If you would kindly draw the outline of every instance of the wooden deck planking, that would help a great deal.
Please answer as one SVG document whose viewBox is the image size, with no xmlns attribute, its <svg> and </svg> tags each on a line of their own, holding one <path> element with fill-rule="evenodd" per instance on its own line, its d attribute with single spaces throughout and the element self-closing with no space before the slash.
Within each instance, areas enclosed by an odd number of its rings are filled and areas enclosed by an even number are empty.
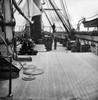
<svg viewBox="0 0 98 100">
<path fill-rule="evenodd" d="M 65 60 L 65 57 L 63 56 L 62 59 L 60 61 L 62 60 L 63 61 L 65 62 L 65 65 L 63 65 L 63 63 L 61 62 L 62 63 L 63 69 L 64 70 L 67 78 L 66 81 L 68 81 L 69 84 L 70 86 L 69 87 L 70 87 L 70 91 L 72 91 L 74 97 L 74 94 L 80 95 L 79 91 L 77 91 L 78 92 L 78 94 L 76 93 L 76 91 L 73 91 L 74 89 L 73 85 L 74 85 L 74 82 L 76 81 L 76 78 L 75 75 L 73 73 L 72 69 L 70 70 L 70 67 L 72 67 L 74 65 L 72 64 L 72 66 L 71 65 L 72 62 L 68 60 L 71 59 L 69 57 L 66 58 L 67 60 Z M 72 72 L 70 72 L 71 70 Z M 61 57 L 60 57 L 61 58 Z M 63 58 L 64 57 L 64 58 Z M 67 58 L 68 58 L 68 59 Z M 76 90 L 76 89 L 75 90 Z"/>
<path fill-rule="evenodd" d="M 91 74 L 92 77 L 94 70 L 92 70 L 92 68 L 89 68 L 88 70 L 84 70 L 84 68 L 82 66 L 80 66 L 81 69 L 79 70 L 79 65 L 78 64 L 75 64 L 75 62 L 77 63 L 77 61 L 78 61 L 79 64 L 79 60 L 81 60 L 81 58 L 79 58 L 80 59 L 75 61 L 75 60 L 73 60 L 72 65 L 68 64 L 68 61 L 67 63 L 69 66 L 67 68 L 69 68 L 74 65 L 74 67 L 72 67 L 73 69 L 68 70 L 66 69 L 67 72 L 69 73 L 67 74 L 69 76 L 68 79 L 70 79 L 70 82 L 69 83 L 72 83 L 72 87 L 74 83 L 74 80 L 71 74 L 72 74 L 72 72 L 74 72 L 76 68 L 77 70 L 76 73 L 73 74 L 74 75 L 77 74 L 77 77 L 78 77 L 78 81 L 80 81 L 80 83 L 79 83 L 80 85 L 79 85 L 81 89 L 81 94 L 83 90 L 83 94 L 82 95 L 84 94 L 87 94 L 88 93 L 89 94 L 90 93 L 90 89 L 86 89 L 85 86 L 84 87 L 82 83 L 83 83 L 83 81 L 85 82 L 85 80 L 84 79 L 86 79 L 87 81 L 88 77 L 87 76 L 88 75 Z M 90 77 L 90 80 L 89 80 L 86 82 L 89 85 L 89 82 L 91 84 L 93 80 L 93 82 L 96 82 L 96 80 L 94 80 L 89 76 Z M 92 84 L 92 88 L 91 89 L 92 92 L 95 88 L 94 88 L 95 87 L 94 84 Z M 68 59 L 71 59 L 67 55 Z M 61 62 L 65 58 L 61 59 Z M 93 67 L 93 66 L 89 65 L 89 67 Z M 70 70 L 71 70 L 71 73 L 69 74 Z M 85 71 L 85 75 L 83 71 Z M 88 91 L 87 93 L 84 92 Z M 87 62 L 84 60 L 84 62 Z M 77 67 L 75 65 L 77 65 Z M 82 73 L 80 73 L 82 71 Z M 70 75 L 71 75 L 71 78 Z M 77 55 L 75 54 L 75 55 Z M 71 56 L 72 57 L 72 55 Z M 85 77 L 83 78 L 83 77 Z M 71 82 L 71 81 L 73 81 Z M 83 55 L 83 54 L 82 55 Z M 79 55 L 78 56 L 79 56 Z M 74 57 L 75 58 L 75 57 Z M 84 65 L 83 65 L 84 66 Z M 83 71 L 82 71 L 83 70 Z M 92 73 L 91 73 L 92 72 Z M 97 73 L 98 74 L 98 73 Z M 87 74 L 87 75 L 86 75 Z M 75 77 L 74 77 L 75 78 Z M 98 79 L 97 79 L 98 80 Z M 82 80 L 83 80 L 83 81 Z M 78 84 L 77 84 L 78 85 Z"/>
<path fill-rule="evenodd" d="M 32 56 L 32 62 L 28 63 L 34 65 L 35 65 L 39 68 L 40 68 L 44 70 L 44 74 L 36 76 L 36 79 L 32 81 L 23 81 L 22 78 L 23 74 L 22 72 L 23 70 L 20 71 L 20 77 L 16 79 L 13 79 L 12 91 L 14 100 L 69 100 L 72 98 L 82 98 L 79 100 L 97 100 L 98 98 L 97 93 L 98 95 L 98 84 L 97 86 L 98 80 L 98 72 L 97 68 L 98 64 L 98 58 L 96 55 L 89 53 L 71 53 L 69 52 L 67 53 L 63 51 L 62 53 L 61 49 L 64 50 L 66 50 L 65 49 L 61 47 L 56 50 L 58 52 L 55 52 L 55 50 L 49 52 L 45 52 L 44 47 L 41 48 L 41 44 L 40 47 L 40 51 L 37 56 Z M 4 95 L 3 93 L 2 95 L 2 91 L 0 95 L 1 96 L 8 94 L 4 92 L 7 90 L 8 92 L 8 83 L 7 81 L 3 86 L 7 87 L 7 88 L 3 90 Z M 39 49 L 39 47 L 36 48 Z M 1 91 L 1 88 L 0 90 Z"/>
</svg>

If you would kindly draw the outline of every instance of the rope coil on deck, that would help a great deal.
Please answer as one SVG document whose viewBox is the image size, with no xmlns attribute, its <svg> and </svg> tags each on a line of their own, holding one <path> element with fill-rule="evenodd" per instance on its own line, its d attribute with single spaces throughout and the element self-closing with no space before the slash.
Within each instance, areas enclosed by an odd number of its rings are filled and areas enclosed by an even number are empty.
<svg viewBox="0 0 98 100">
<path fill-rule="evenodd" d="M 38 66 L 34 65 L 30 65 L 24 64 L 23 65 L 21 64 L 23 68 L 23 75 L 22 79 L 26 81 L 36 80 L 34 79 L 36 79 L 35 75 L 40 75 L 44 73 L 44 70 L 39 68 L 35 68 Z"/>
<path fill-rule="evenodd" d="M 27 81 L 31 81 L 36 79 L 36 77 L 31 75 L 23 75 L 22 80 Z"/>
<path fill-rule="evenodd" d="M 33 69 L 31 68 L 27 68 L 29 69 L 25 69 L 23 72 L 23 74 L 28 75 L 40 75 L 44 73 L 44 71 L 43 70 L 38 68 Z"/>
</svg>

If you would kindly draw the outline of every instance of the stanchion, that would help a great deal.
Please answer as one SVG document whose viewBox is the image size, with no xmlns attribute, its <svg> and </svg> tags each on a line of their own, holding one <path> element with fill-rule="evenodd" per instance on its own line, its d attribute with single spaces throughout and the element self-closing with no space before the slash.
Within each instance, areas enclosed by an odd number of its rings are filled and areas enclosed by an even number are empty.
<svg viewBox="0 0 98 100">
<path fill-rule="evenodd" d="M 12 94 L 12 57 L 10 55 L 9 59 L 10 57 L 10 67 L 9 80 L 9 89 L 8 100 L 12 100 L 13 95 Z"/>
<path fill-rule="evenodd" d="M 12 89 L 12 56 L 2 57 L 1 55 L 0 58 L 9 58 L 10 60 L 10 65 L 9 78 L 9 92 L 7 97 L 0 97 L 0 100 L 13 100 Z"/>
</svg>

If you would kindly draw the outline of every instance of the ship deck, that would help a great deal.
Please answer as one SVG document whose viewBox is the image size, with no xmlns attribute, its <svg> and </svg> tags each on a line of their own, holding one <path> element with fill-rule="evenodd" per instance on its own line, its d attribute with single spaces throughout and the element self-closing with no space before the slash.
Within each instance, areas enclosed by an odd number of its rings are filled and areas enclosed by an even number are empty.
<svg viewBox="0 0 98 100">
<path fill-rule="evenodd" d="M 24 74 L 23 73 L 23 69 L 21 69 L 19 78 L 15 79 L 12 80 L 12 88 L 13 100 L 97 100 L 98 98 L 98 56 L 90 52 L 86 53 L 71 53 L 71 52 L 66 50 L 64 46 L 63 48 L 62 45 L 58 44 L 57 50 L 47 51 L 45 51 L 45 49 L 43 45 L 36 45 L 35 49 L 39 51 L 37 55 L 35 56 L 31 56 L 32 58 L 32 62 L 25 62 L 36 66 L 37 66 L 37 68 L 41 69 L 45 72 L 44 73 L 39 75 L 35 75 L 36 79 L 35 79 L 31 81 L 26 81 L 22 79 Z M 6 80 L 0 82 L 0 97 L 5 96 L 8 94 L 8 80 Z"/>
</svg>

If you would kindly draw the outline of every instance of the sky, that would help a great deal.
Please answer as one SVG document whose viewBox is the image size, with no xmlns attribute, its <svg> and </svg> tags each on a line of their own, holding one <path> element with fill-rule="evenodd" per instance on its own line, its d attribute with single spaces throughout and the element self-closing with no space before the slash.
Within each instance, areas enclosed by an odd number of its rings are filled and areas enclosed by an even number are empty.
<svg viewBox="0 0 98 100">
<path fill-rule="evenodd" d="M 71 21 L 73 25 L 77 24 L 80 19 L 84 17 L 87 18 L 88 18 L 97 14 L 98 14 L 98 0 L 66 0 L 66 2 L 70 16 Z"/>
<path fill-rule="evenodd" d="M 91 17 L 97 14 L 96 18 L 97 16 L 98 18 L 98 0 L 66 0 L 66 2 L 68 10 L 70 17 L 71 23 L 76 30 L 77 26 L 77 25 L 80 19 L 81 21 L 82 18 L 86 18 L 86 20 L 90 20 L 96 17 Z M 85 30 L 87 31 L 87 28 L 84 28 L 83 24 L 80 25 L 80 30 L 86 31 Z M 92 30 L 95 28 L 90 28 Z"/>
<path fill-rule="evenodd" d="M 91 20 L 89 19 L 88 18 L 93 16 L 97 14 L 97 18 L 98 16 L 98 0 L 62 0 L 66 2 L 67 8 L 70 16 L 70 20 L 73 27 L 76 28 L 79 20 L 83 18 L 83 17 L 86 18 L 88 19 L 86 20 Z M 59 7 L 61 8 L 60 1 L 61 0 L 53 0 L 57 2 L 56 3 L 58 6 Z M 44 20 L 42 21 L 46 21 L 44 22 L 49 24 L 49 22 L 45 20 L 47 20 L 47 18 L 43 18 Z M 17 1 L 19 0 L 15 0 Z M 43 0 L 45 1 L 47 0 Z"/>
</svg>

